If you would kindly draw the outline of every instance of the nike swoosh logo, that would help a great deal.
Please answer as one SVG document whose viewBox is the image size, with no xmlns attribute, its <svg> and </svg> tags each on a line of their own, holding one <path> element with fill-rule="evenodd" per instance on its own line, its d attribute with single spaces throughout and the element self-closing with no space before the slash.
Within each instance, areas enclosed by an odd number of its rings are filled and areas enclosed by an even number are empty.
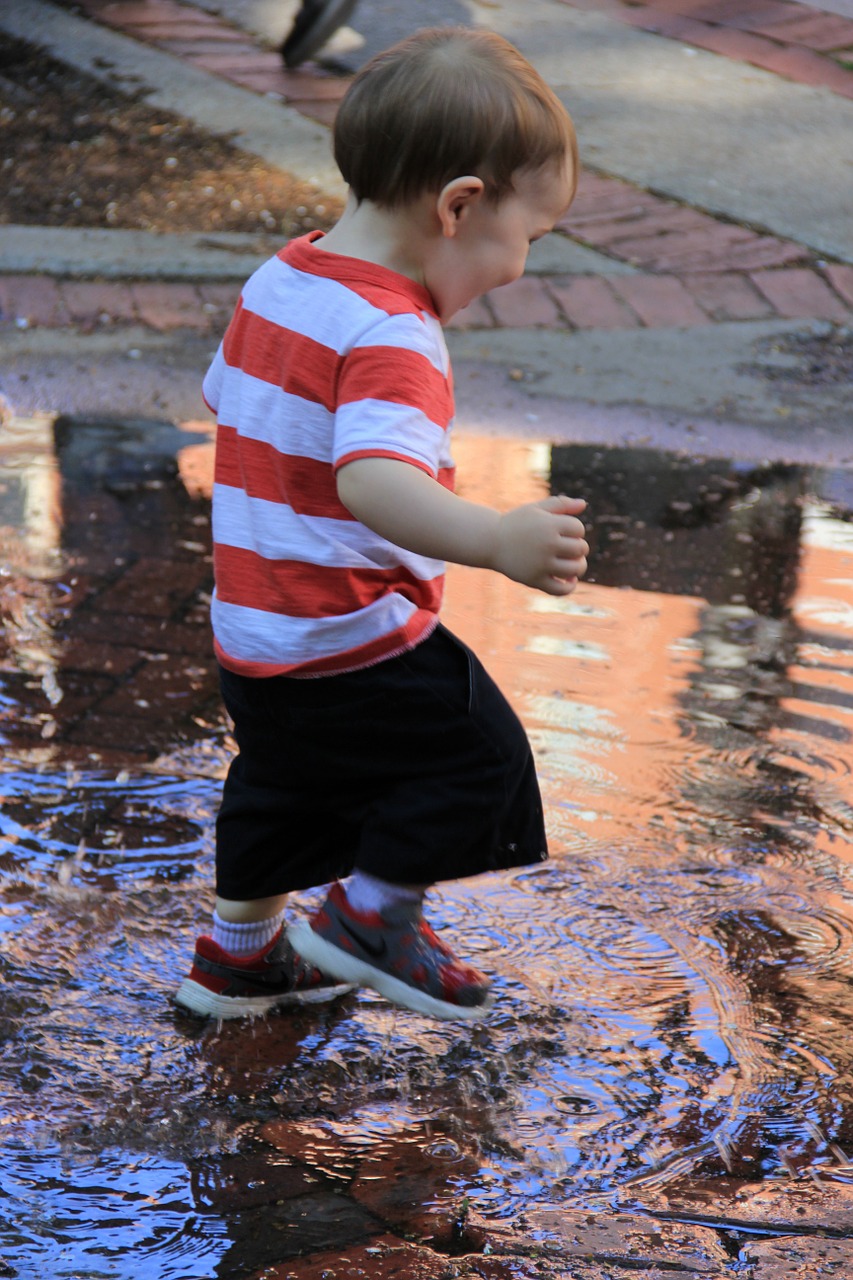
<svg viewBox="0 0 853 1280">
<path fill-rule="evenodd" d="M 341 926 L 354 942 L 370 956 L 375 959 L 380 959 L 386 955 L 387 951 L 387 943 L 385 939 L 381 938 L 378 944 L 374 944 L 350 927 L 344 917 L 340 916 L 340 922 Z"/>
</svg>

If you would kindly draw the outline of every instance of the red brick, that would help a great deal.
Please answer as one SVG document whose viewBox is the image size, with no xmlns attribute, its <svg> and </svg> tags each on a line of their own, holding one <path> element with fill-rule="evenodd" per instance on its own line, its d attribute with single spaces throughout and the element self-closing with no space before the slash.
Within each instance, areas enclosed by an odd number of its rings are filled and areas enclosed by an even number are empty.
<svg viewBox="0 0 853 1280">
<path fill-rule="evenodd" d="M 716 223 L 709 219 L 701 228 L 690 232 L 666 234 L 653 237 L 626 238 L 612 241 L 611 251 L 648 269 L 663 271 L 676 270 L 690 265 L 694 258 L 722 254 L 734 246 L 748 242 L 756 237 L 747 230 L 730 224 Z M 642 224 L 637 224 L 637 230 L 642 232 Z"/>
<path fill-rule="evenodd" d="M 132 25 L 140 22 L 144 24 L 153 21 L 172 21 L 185 20 L 188 12 L 185 5 L 166 0 L 117 0 L 119 1 L 98 7 L 99 18 L 112 24 Z"/>
<path fill-rule="evenodd" d="M 708 0 L 650 0 L 649 5 L 645 6 L 663 13 L 668 13 L 690 17 L 698 10 L 706 10 L 708 6 Z"/>
<path fill-rule="evenodd" d="M 731 245 L 724 250 L 716 249 L 710 256 L 712 260 L 703 264 L 698 257 L 693 261 L 693 270 L 752 270 L 789 265 L 801 261 L 809 256 L 808 250 L 791 242 L 781 241 L 769 236 L 756 236 L 751 240 Z"/>
<path fill-rule="evenodd" d="M 3 288 L 0 303 L 4 317 L 14 321 L 25 321 L 32 326 L 57 327 L 68 322 L 68 316 L 58 283 L 49 276 L 3 276 Z"/>
<path fill-rule="evenodd" d="M 738 237 L 726 235 L 727 224 L 711 224 L 705 234 L 665 238 L 658 244 L 622 242 L 618 245 L 618 253 L 649 270 L 679 274 L 684 270 L 707 271 L 747 270 L 793 264 L 808 256 L 808 251 L 792 243 L 779 241 L 772 237 L 762 237 L 741 228 L 733 228 L 745 233 Z"/>
<path fill-rule="evenodd" d="M 292 104 L 294 109 L 309 118 L 316 121 L 325 126 L 331 128 L 335 120 L 339 104 L 335 102 L 306 102 Z"/>
<path fill-rule="evenodd" d="M 132 320 L 136 318 L 136 309 L 129 286 L 122 282 L 65 281 L 61 285 L 61 294 L 68 313 L 75 322 L 99 322 L 104 315 L 110 320 Z"/>
<path fill-rule="evenodd" d="M 245 42 L 245 34 L 223 26 L 210 26 L 202 24 L 193 19 L 179 22 L 163 22 L 144 24 L 139 23 L 126 28 L 128 32 L 138 39 L 153 43 L 172 40 L 215 39 L 226 49 L 231 42 L 241 43 Z"/>
<path fill-rule="evenodd" d="M 89 639 L 75 639 L 65 642 L 62 649 L 59 664 L 61 670 L 104 673 L 115 676 L 122 675 L 141 662 L 139 649 L 134 645 L 121 646 Z"/>
<path fill-rule="evenodd" d="M 849 313 L 824 280 L 813 271 L 806 268 L 788 268 L 778 270 L 751 274 L 752 281 L 780 315 L 787 318 L 811 318 L 838 321 L 849 320 Z"/>
<path fill-rule="evenodd" d="M 217 34 L 211 36 L 206 33 L 201 37 L 197 39 L 168 39 L 158 41 L 159 47 L 177 57 L 189 59 L 215 53 L 222 52 L 225 41 Z M 227 46 L 229 53 L 251 54 L 255 49 L 254 45 L 238 37 L 233 41 L 229 40 Z"/>
<path fill-rule="evenodd" d="M 833 287 L 850 307 L 853 307 L 853 266 L 844 264 L 828 266 L 825 273 Z"/>
<path fill-rule="evenodd" d="M 703 34 L 711 30 L 707 23 L 699 22 L 690 17 L 674 13 L 661 13 L 656 6 L 633 6 L 624 10 L 621 20 L 628 25 L 637 27 L 643 30 L 688 44 L 700 44 Z"/>
<path fill-rule="evenodd" d="M 765 66 L 767 58 L 780 51 L 778 45 L 766 39 L 732 27 L 714 26 L 709 25 L 691 37 L 691 42 L 703 49 L 737 60 L 760 66 Z"/>
<path fill-rule="evenodd" d="M 831 59 L 804 48 L 773 45 L 768 53 L 750 60 L 758 66 L 801 83 L 824 88 L 846 97 L 853 97 L 853 73 Z"/>
<path fill-rule="evenodd" d="M 827 51 L 842 48 L 853 43 L 853 22 L 837 15 L 812 12 L 792 19 L 781 21 L 774 21 L 750 28 L 755 32 L 785 43 L 800 44 L 817 51 Z"/>
<path fill-rule="evenodd" d="M 699 273 L 682 276 L 682 283 L 699 305 L 713 319 L 721 322 L 764 318 L 772 313 L 772 308 L 765 298 L 758 293 L 747 276 L 736 273 Z"/>
<path fill-rule="evenodd" d="M 592 12 L 618 15 L 623 7 L 621 0 L 560 0 L 568 6 L 586 12 Z"/>
<path fill-rule="evenodd" d="M 705 22 L 723 25 L 738 25 L 747 21 L 754 22 L 771 19 L 776 15 L 784 15 L 786 11 L 793 15 L 803 11 L 800 6 L 785 3 L 785 0 L 708 0 L 708 3 L 693 10 L 693 16 Z"/>
<path fill-rule="evenodd" d="M 194 286 L 187 284 L 153 282 L 134 282 L 130 287 L 140 320 L 148 326 L 161 331 L 182 327 L 206 327 L 209 319 L 203 309 L 201 298 Z"/>
<path fill-rule="evenodd" d="M 572 229 L 592 224 L 634 219 L 641 216 L 649 209 L 657 209 L 661 203 L 660 199 L 642 191 L 619 187 L 607 193 L 602 192 L 591 195 L 581 193 L 577 196 L 570 210 L 556 226 L 571 233 Z"/>
<path fill-rule="evenodd" d="M 541 280 L 532 276 L 525 276 L 492 292 L 487 297 L 500 327 L 517 327 L 540 326 L 553 328 L 561 325 L 559 313 L 555 304 Z"/>
<path fill-rule="evenodd" d="M 475 299 L 474 301 L 453 316 L 445 327 L 456 329 L 477 328 L 495 328 L 495 321 L 487 305 L 483 299 Z"/>
<path fill-rule="evenodd" d="M 324 100 L 340 101 L 348 88 L 351 78 L 313 74 L 308 71 L 291 71 L 283 70 L 282 75 L 285 96 L 288 101 L 317 101 Z"/>
<path fill-rule="evenodd" d="M 549 290 L 572 326 L 582 329 L 601 329 L 605 330 L 638 327 L 638 317 L 613 293 L 604 277 L 580 276 L 552 279 L 548 283 Z"/>
<path fill-rule="evenodd" d="M 654 238 L 662 239 L 678 235 L 685 235 L 696 232 L 707 233 L 718 225 L 712 218 L 691 208 L 661 201 L 656 208 L 648 208 L 638 217 L 620 226 L 615 240 L 621 237 L 637 240 L 644 238 L 650 240 Z"/>
<path fill-rule="evenodd" d="M 210 309 L 230 315 L 233 311 L 240 295 L 240 285 L 236 283 L 211 284 L 199 284 L 198 289 L 204 308 L 210 314 Z"/>
<path fill-rule="evenodd" d="M 280 57 L 276 54 L 255 49 L 248 53 L 236 52 L 225 49 L 221 52 L 201 54 L 190 58 L 194 65 L 217 75 L 230 77 L 234 72 L 247 73 L 278 73 L 280 79 L 285 78 Z"/>
<path fill-rule="evenodd" d="M 687 327 L 708 322 L 708 318 L 677 278 L 671 276 L 631 275 L 612 279 L 611 286 L 640 317 L 644 324 L 651 327 Z"/>
</svg>

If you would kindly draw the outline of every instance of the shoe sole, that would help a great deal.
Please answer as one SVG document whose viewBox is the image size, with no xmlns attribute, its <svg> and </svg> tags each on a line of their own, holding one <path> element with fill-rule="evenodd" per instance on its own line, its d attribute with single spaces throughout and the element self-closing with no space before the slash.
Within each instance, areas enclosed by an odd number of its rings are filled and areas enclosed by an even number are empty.
<svg viewBox="0 0 853 1280">
<path fill-rule="evenodd" d="M 391 1002 L 417 1012 L 426 1014 L 442 1020 L 480 1021 L 486 1017 L 494 1000 L 490 996 L 482 1005 L 462 1006 L 441 1000 L 404 982 L 339 948 L 316 934 L 307 922 L 301 922 L 287 929 L 288 940 L 301 957 L 330 976 L 342 981 L 372 988 Z"/>
<path fill-rule="evenodd" d="M 356 988 L 353 983 L 345 982 L 335 986 L 317 988 L 302 992 L 283 993 L 268 996 L 238 997 L 221 996 L 189 978 L 184 980 L 175 995 L 175 1001 L 184 1009 L 199 1016 L 213 1017 L 219 1020 L 263 1016 L 279 1007 L 296 1006 L 326 1002 L 352 992 Z"/>
</svg>

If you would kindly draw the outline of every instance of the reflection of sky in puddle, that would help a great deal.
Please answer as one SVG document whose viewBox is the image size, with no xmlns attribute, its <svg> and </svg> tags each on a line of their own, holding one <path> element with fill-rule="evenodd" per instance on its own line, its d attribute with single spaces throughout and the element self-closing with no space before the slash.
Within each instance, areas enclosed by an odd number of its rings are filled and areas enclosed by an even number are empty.
<svg viewBox="0 0 853 1280">
<path fill-rule="evenodd" d="M 0 1255 L 23 1271 L 140 1276 L 149 1265 L 164 1280 L 237 1275 L 313 1248 L 391 1230 L 427 1236 L 465 1194 L 478 1212 L 502 1221 L 547 1205 L 648 1202 L 684 1174 L 709 1185 L 729 1172 L 753 1182 L 789 1167 L 830 1177 L 853 1138 L 850 1043 L 853 910 L 850 708 L 853 667 L 853 546 L 843 478 L 621 451 L 555 449 L 554 487 L 587 495 L 594 547 L 590 580 L 565 602 L 468 569 L 450 571 L 445 618 L 483 657 L 527 723 L 539 764 L 553 853 L 548 865 L 440 888 L 431 916 L 472 960 L 498 975 L 498 1006 L 487 1024 L 469 1031 L 396 1012 L 370 994 L 252 1025 L 200 1025 L 176 1013 L 168 1000 L 210 904 L 211 824 L 228 749 L 206 651 L 206 442 L 184 431 L 120 442 L 105 426 L 61 432 L 57 462 L 44 423 L 5 442 L 0 510 L 5 568 L 0 584 L 7 633 L 0 671 L 2 890 L 0 946 L 4 1157 Z M 463 493 L 506 505 L 540 496 L 545 445 L 461 438 L 457 449 Z M 383 1201 L 381 1187 L 409 1177 L 418 1188 L 406 1208 Z"/>
</svg>

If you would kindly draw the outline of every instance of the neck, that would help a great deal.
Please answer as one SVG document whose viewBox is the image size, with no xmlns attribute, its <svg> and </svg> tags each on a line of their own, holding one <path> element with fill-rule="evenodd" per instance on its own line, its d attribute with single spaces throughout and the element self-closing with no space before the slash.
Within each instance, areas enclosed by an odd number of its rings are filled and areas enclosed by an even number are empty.
<svg viewBox="0 0 853 1280">
<path fill-rule="evenodd" d="M 383 266 L 409 278 L 420 284 L 424 283 L 423 261 L 425 240 L 424 235 L 424 211 L 419 204 L 403 209 L 386 210 L 368 201 L 357 202 L 351 192 L 344 213 L 332 230 L 316 242 L 316 248 Z"/>
</svg>

